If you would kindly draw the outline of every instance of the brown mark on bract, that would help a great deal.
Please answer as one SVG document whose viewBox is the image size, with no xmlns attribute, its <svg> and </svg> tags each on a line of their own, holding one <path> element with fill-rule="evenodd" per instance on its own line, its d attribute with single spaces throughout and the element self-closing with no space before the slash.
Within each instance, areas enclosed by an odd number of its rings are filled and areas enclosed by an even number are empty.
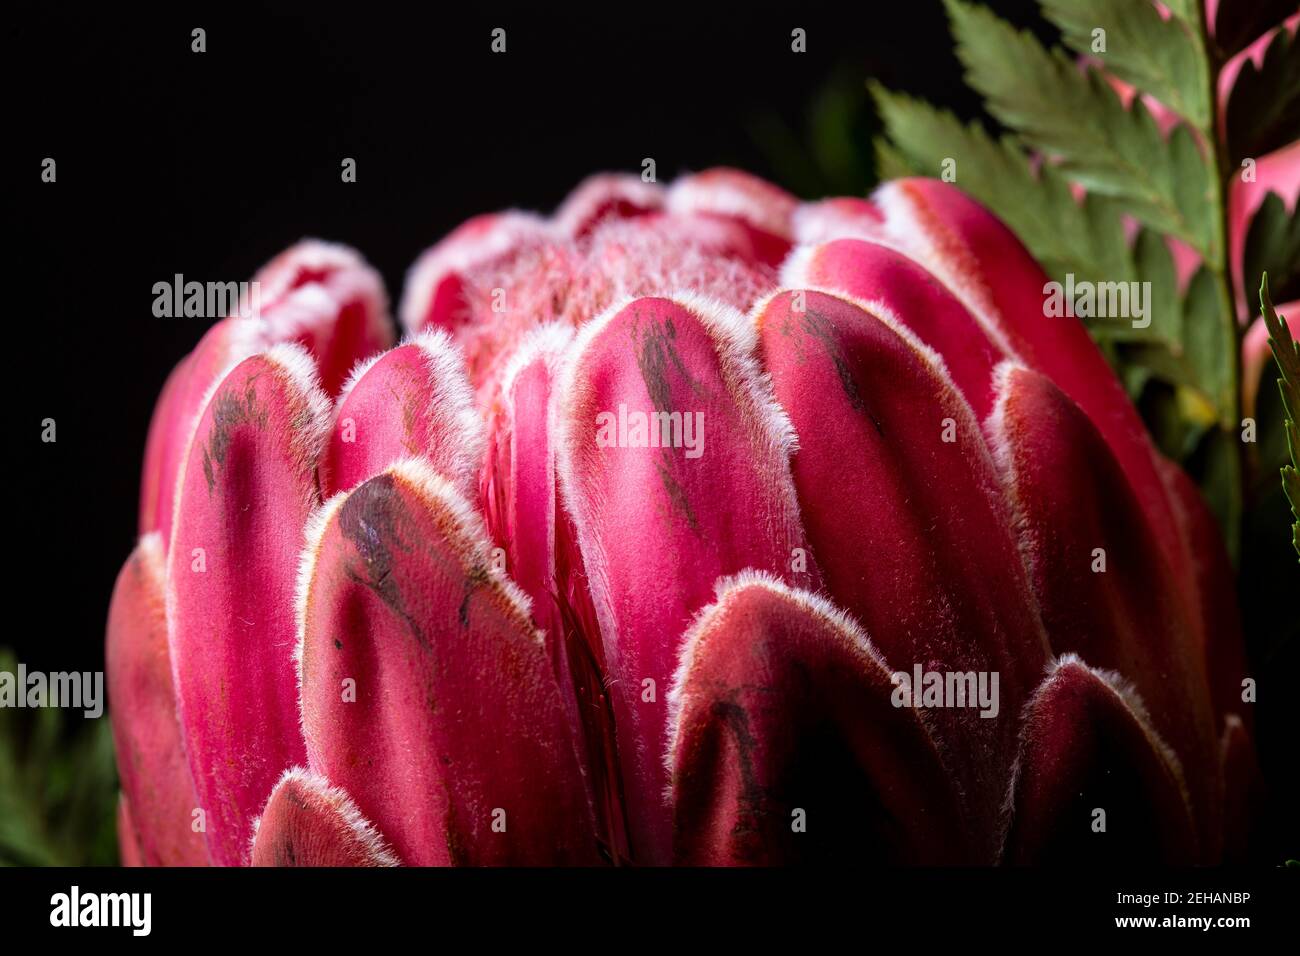
<svg viewBox="0 0 1300 956">
<path fill-rule="evenodd" d="M 642 330 L 641 315 L 637 310 L 631 334 L 636 350 L 637 362 L 654 411 L 673 412 L 673 387 L 668 378 L 672 369 L 690 391 L 698 395 L 701 391 L 699 383 L 693 380 L 675 345 L 677 331 L 671 318 L 663 321 L 650 320 Z M 682 512 L 692 530 L 698 532 L 698 523 L 684 489 L 673 473 L 673 457 L 670 449 L 661 451 L 661 461 L 656 462 L 656 468 L 670 502 Z"/>
<path fill-rule="evenodd" d="M 729 736 L 733 743 L 741 779 L 740 804 L 732 834 L 739 837 L 760 833 L 765 804 L 763 789 L 756 780 L 753 763 L 757 742 L 750 729 L 748 715 L 744 707 L 735 701 L 733 692 L 731 699 L 716 699 L 710 708 L 711 722 Z"/>
<path fill-rule="evenodd" d="M 634 313 L 637 320 L 632 327 L 632 336 L 637 348 L 637 361 L 654 410 L 670 411 L 672 404 L 672 387 L 669 382 L 670 365 L 693 392 L 699 392 L 698 384 L 691 377 L 675 346 L 677 332 L 671 319 L 660 321 L 650 320 L 645 331 L 641 331 L 640 315 Z"/>
<path fill-rule="evenodd" d="M 487 568 L 477 564 L 465 574 L 462 600 L 458 608 L 458 620 L 461 628 L 466 630 L 469 626 L 469 611 L 471 598 L 475 590 L 480 586 L 488 582 L 489 576 Z"/>
<path fill-rule="evenodd" d="M 822 343 L 835 368 L 843 390 L 851 405 L 855 410 L 869 417 L 880 436 L 884 436 L 883 427 L 878 419 L 868 409 L 850 369 L 847 357 L 841 344 L 834 334 L 831 320 L 819 311 L 809 308 L 804 314 L 801 324 L 805 332 Z"/>
<path fill-rule="evenodd" d="M 689 498 L 681 484 L 672 473 L 672 456 L 666 449 L 661 455 L 661 459 L 656 462 L 656 468 L 667 495 L 672 505 L 681 511 L 692 531 L 698 533 L 699 527 L 697 518 L 693 511 Z"/>
<path fill-rule="evenodd" d="M 349 495 L 339 511 L 339 525 L 343 534 L 353 545 L 364 564 L 364 577 L 349 567 L 348 573 L 355 580 L 375 593 L 406 625 L 415 638 L 427 647 L 427 641 L 419 624 L 406 609 L 394 571 L 393 547 L 404 548 L 398 532 L 403 506 L 396 491 L 393 475 L 382 474 L 365 482 Z"/>
<path fill-rule="evenodd" d="M 258 402 L 255 383 L 260 374 L 252 374 L 246 380 L 242 398 L 234 385 L 221 388 L 213 399 L 211 405 L 212 422 L 207 441 L 203 448 L 203 468 L 209 494 L 215 490 L 216 469 L 224 465 L 229 450 L 233 432 L 240 426 L 252 424 L 260 429 L 265 427 L 267 419 L 267 409 Z"/>
<path fill-rule="evenodd" d="M 470 865 L 475 862 L 471 856 L 470 849 L 471 841 L 467 840 L 458 819 L 457 807 L 451 793 L 448 791 L 446 809 L 444 815 L 444 824 L 445 842 L 451 866 L 463 866 Z"/>
<path fill-rule="evenodd" d="M 419 416 L 420 409 L 419 400 L 415 393 L 409 392 L 404 395 L 400 394 L 396 388 L 390 386 L 389 391 L 396 405 L 400 406 L 403 426 L 403 435 L 402 444 L 407 453 L 413 455 L 418 455 L 424 452 L 424 436 L 418 434 Z"/>
</svg>

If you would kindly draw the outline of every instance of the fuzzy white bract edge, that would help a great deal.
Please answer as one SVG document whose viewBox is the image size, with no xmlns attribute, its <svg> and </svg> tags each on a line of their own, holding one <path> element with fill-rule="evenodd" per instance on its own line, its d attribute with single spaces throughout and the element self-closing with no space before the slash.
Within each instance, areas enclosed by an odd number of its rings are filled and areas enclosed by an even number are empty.
<svg viewBox="0 0 1300 956">
<path fill-rule="evenodd" d="M 273 346 L 264 353 L 266 361 L 276 367 L 292 386 L 290 399 L 302 405 L 292 419 L 300 423 L 292 432 L 291 447 L 295 462 L 299 467 L 314 469 L 321 456 L 330 426 L 332 403 L 320 386 L 315 361 L 305 348 L 295 343 L 282 343 Z"/>
<path fill-rule="evenodd" d="M 501 377 L 500 392 L 506 401 L 510 401 L 516 379 L 528 367 L 538 361 L 543 361 L 552 374 L 558 371 L 567 350 L 574 341 L 575 336 L 573 327 L 551 321 L 526 333 L 508 359 Z"/>
<path fill-rule="evenodd" d="M 402 326 L 409 333 L 418 333 L 438 287 L 447 275 L 468 270 L 504 254 L 517 245 L 529 240 L 544 241 L 559 236 L 549 221 L 535 214 L 518 210 L 508 210 L 491 215 L 495 218 L 479 233 L 469 236 L 452 233 L 421 254 L 406 274 L 403 294 L 398 310 Z"/>
<path fill-rule="evenodd" d="M 731 606 L 746 590 L 764 589 L 806 612 L 840 637 L 854 654 L 888 675 L 891 669 L 866 632 L 851 615 L 820 595 L 790 586 L 769 572 L 747 568 L 738 574 L 719 578 L 714 587 L 715 601 L 698 612 L 682 637 L 678 662 L 668 695 L 667 739 L 662 758 L 671 780 L 680 729 L 680 718 L 687 703 L 686 689 L 702 644 L 712 628 L 730 612 Z M 917 713 L 923 722 L 924 714 Z"/>
<path fill-rule="evenodd" d="M 791 222 L 799 201 L 771 183 L 734 170 L 714 169 L 701 174 L 679 176 L 670 186 L 667 193 L 667 209 L 672 214 L 681 216 L 702 215 L 716 215 L 734 218 L 757 228 L 786 239 L 791 238 Z"/>
<path fill-rule="evenodd" d="M 1135 687 L 1119 673 L 1090 666 L 1074 653 L 1067 653 L 1047 662 L 1044 677 L 1022 708 L 1020 718 L 1022 728 L 1031 726 L 1029 722 L 1040 700 L 1060 679 L 1065 670 L 1074 670 L 1084 673 L 1114 695 L 1121 708 L 1127 712 L 1144 735 L 1153 752 L 1164 762 L 1174 780 L 1189 818 L 1195 819 L 1182 765 L 1175 751 L 1166 743 L 1153 726 L 1144 702 Z M 1023 753 L 1018 753 L 1012 764 L 1002 810 L 1004 821 L 1004 835 L 1009 834 L 1015 811 L 1015 797 L 1022 768 Z M 1026 737 L 1024 729 L 1021 733 L 1022 748 Z M 1005 841 L 1001 852 L 1005 852 Z"/>
<path fill-rule="evenodd" d="M 423 402 L 428 419 L 428 434 L 424 435 L 424 453 L 439 472 L 454 483 L 463 494 L 473 494 L 487 442 L 485 426 L 476 404 L 474 392 L 469 381 L 463 352 L 445 330 L 431 329 L 405 339 L 395 348 L 379 353 L 357 363 L 352 369 L 335 402 L 331 419 L 331 432 L 346 415 L 349 398 L 375 368 L 403 350 L 414 349 L 421 353 L 426 375 Z"/>
<path fill-rule="evenodd" d="M 402 865 L 395 853 L 390 849 L 377 829 L 366 819 L 350 796 L 342 789 L 331 785 L 326 778 L 301 767 L 292 767 L 285 770 L 273 788 L 267 802 L 268 806 L 282 788 L 290 786 L 300 787 L 317 795 L 336 813 L 343 824 L 361 846 L 375 866 L 396 867 Z M 260 814 L 253 822 L 248 850 L 250 858 L 257 839 L 262 819 Z"/>
<path fill-rule="evenodd" d="M 480 512 L 448 481 L 436 472 L 427 460 L 420 458 L 407 458 L 397 461 L 386 471 L 418 492 L 430 503 L 441 508 L 452 518 L 458 539 L 451 542 L 461 560 L 463 569 L 468 572 L 491 566 L 491 554 L 493 547 Z M 527 633 L 539 646 L 543 643 L 542 634 L 533 627 L 531 621 L 532 602 L 529 596 L 505 574 L 493 573 L 487 578 L 499 587 L 500 593 Z"/>
<path fill-rule="evenodd" d="M 588 177 L 572 190 L 552 216 L 552 222 L 564 235 L 572 237 L 580 225 L 588 221 L 601 204 L 613 200 L 621 200 L 636 206 L 651 209 L 661 209 L 665 202 L 665 189 L 656 183 L 644 182 L 639 176 L 625 173 L 598 173 Z"/>
<path fill-rule="evenodd" d="M 980 273 L 971 263 L 958 263 L 942 252 L 939 240 L 934 236 L 926 218 L 917 210 L 917 201 L 895 182 L 887 182 L 878 188 L 871 197 L 884 214 L 884 223 L 881 235 L 872 239 L 908 256 L 930 272 L 967 308 L 1002 353 L 1011 358 L 1020 359 L 1007 334 L 1004 317 L 1000 314 Z M 971 269 L 963 270 L 961 265 L 971 265 Z"/>
</svg>

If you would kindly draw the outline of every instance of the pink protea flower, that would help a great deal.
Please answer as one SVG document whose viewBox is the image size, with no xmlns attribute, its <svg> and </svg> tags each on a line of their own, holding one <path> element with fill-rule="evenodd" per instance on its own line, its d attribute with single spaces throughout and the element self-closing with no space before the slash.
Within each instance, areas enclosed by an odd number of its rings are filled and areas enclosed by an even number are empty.
<svg viewBox="0 0 1300 956">
<path fill-rule="evenodd" d="M 1050 862 L 1118 858 L 1214 862 L 1240 847 L 1254 760 L 1232 576 L 1211 518 L 1185 475 L 1154 452 L 1121 387 L 1077 320 L 1044 317 L 1042 272 L 1000 222 L 953 187 L 926 179 L 889 182 L 871 198 L 804 203 L 745 173 L 715 169 L 663 187 L 616 175 L 588 180 L 550 220 L 514 211 L 470 220 L 412 267 L 400 312 L 408 339 L 392 350 L 379 278 L 350 251 L 308 242 L 285 253 L 263 275 L 277 291 L 259 320 L 223 319 L 165 385 L 147 443 L 140 542 L 118 581 L 107 628 L 112 712 L 123 781 L 120 828 L 124 860 L 150 864 L 752 864 L 833 858 L 920 863 Z"/>
</svg>

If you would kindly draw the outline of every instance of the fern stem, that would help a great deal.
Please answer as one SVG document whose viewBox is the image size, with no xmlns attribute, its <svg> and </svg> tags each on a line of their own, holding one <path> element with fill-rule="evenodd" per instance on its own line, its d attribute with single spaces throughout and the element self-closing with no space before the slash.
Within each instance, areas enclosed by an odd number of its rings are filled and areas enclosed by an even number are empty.
<svg viewBox="0 0 1300 956">
<path fill-rule="evenodd" d="M 1227 484 L 1227 514 L 1221 515 L 1225 542 L 1235 565 L 1239 556 L 1244 494 L 1244 446 L 1237 434 L 1241 410 L 1241 355 L 1242 335 L 1236 314 L 1232 272 L 1228 203 L 1235 169 L 1230 169 L 1226 146 L 1218 134 L 1220 113 L 1223 107 L 1217 94 L 1218 77 L 1223 65 L 1210 31 L 1206 14 L 1206 0 L 1198 0 L 1196 29 L 1203 48 L 1209 110 L 1208 127 L 1200 130 L 1212 163 L 1210 200 L 1215 209 L 1214 256 L 1206 258 L 1214 279 L 1219 303 L 1221 354 L 1228 367 L 1222 381 L 1227 383 L 1226 394 L 1219 397 L 1222 403 L 1218 437 L 1226 449 L 1222 479 Z"/>
</svg>

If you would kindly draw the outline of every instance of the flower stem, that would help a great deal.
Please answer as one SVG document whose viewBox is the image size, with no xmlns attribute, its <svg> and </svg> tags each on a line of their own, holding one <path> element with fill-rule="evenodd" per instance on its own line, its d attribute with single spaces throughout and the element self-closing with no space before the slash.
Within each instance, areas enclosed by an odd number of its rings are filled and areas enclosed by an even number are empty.
<svg viewBox="0 0 1300 956">
<path fill-rule="evenodd" d="M 1211 36 L 1206 15 L 1206 0 L 1198 0 L 1196 29 L 1204 52 L 1205 72 L 1209 109 L 1208 127 L 1200 131 L 1211 161 L 1210 196 L 1216 215 L 1211 253 L 1206 262 L 1214 278 L 1219 306 L 1221 357 L 1228 365 L 1219 380 L 1224 386 L 1216 401 L 1220 408 L 1218 435 L 1210 436 L 1221 448 L 1210 448 L 1211 463 L 1207 467 L 1217 472 L 1215 479 L 1224 493 L 1222 499 L 1226 512 L 1219 515 L 1227 549 L 1235 565 L 1239 556 L 1244 490 L 1244 446 L 1238 435 L 1241 407 L 1241 331 L 1236 315 L 1232 275 L 1228 203 L 1235 169 L 1230 168 L 1226 145 L 1218 134 L 1222 106 L 1217 95 L 1217 80 L 1224 63 Z"/>
</svg>

